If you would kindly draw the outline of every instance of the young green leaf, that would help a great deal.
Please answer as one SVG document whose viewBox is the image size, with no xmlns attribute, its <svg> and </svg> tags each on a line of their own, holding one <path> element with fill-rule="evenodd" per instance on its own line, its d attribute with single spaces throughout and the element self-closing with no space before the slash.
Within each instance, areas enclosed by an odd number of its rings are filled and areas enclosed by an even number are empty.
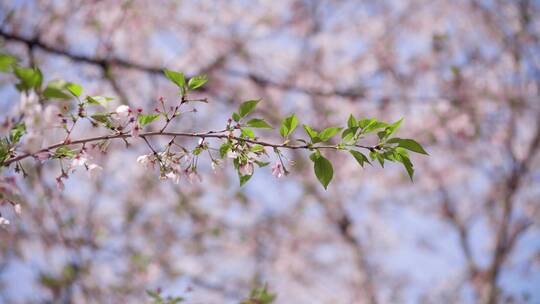
<svg viewBox="0 0 540 304">
<path fill-rule="evenodd" d="M 357 123 L 358 124 L 356 119 L 355 118 L 351 113 L 350 115 L 347 122 L 348 127 L 351 128 L 357 127 Z"/>
<path fill-rule="evenodd" d="M 319 133 L 318 133 L 309 126 L 305 124 L 302 126 L 313 142 L 313 140 L 319 136 Z"/>
<path fill-rule="evenodd" d="M 349 150 L 350 153 L 363 168 L 365 162 L 370 163 L 367 157 L 362 153 L 358 151 L 353 150 Z"/>
<path fill-rule="evenodd" d="M 249 100 L 242 103 L 239 108 L 238 114 L 240 118 L 242 118 L 252 112 L 260 101 L 261 100 Z"/>
<path fill-rule="evenodd" d="M 346 143 L 347 143 L 351 142 L 354 138 L 358 129 L 358 127 L 351 127 L 353 128 L 348 128 L 343 131 L 341 136 L 343 141 Z"/>
<path fill-rule="evenodd" d="M 43 77 L 41 72 L 39 68 L 30 68 L 14 67 L 14 75 L 18 78 L 20 82 L 16 86 L 18 90 L 22 91 L 26 91 L 32 89 L 41 87 Z"/>
<path fill-rule="evenodd" d="M 110 97 L 100 96 L 87 96 L 85 99 L 85 100 L 88 104 L 97 105 L 101 105 L 105 107 L 107 103 L 108 102 L 114 100 L 114 99 Z"/>
<path fill-rule="evenodd" d="M 72 97 L 64 91 L 66 84 L 66 82 L 62 80 L 51 80 L 47 85 L 44 91 L 43 92 L 43 96 L 48 99 L 71 99 Z"/>
<path fill-rule="evenodd" d="M 165 69 L 164 74 L 166 77 L 167 78 L 177 85 L 178 87 L 182 89 L 186 86 L 184 74 L 181 72 L 177 72 L 170 70 Z"/>
<path fill-rule="evenodd" d="M 383 139 L 388 137 L 394 133 L 398 130 L 403 120 L 403 118 L 402 118 L 397 121 L 387 126 L 385 130 L 386 133 Z"/>
<path fill-rule="evenodd" d="M 331 162 L 327 159 L 321 155 L 320 156 L 315 158 L 314 163 L 314 168 L 315 174 L 319 181 L 323 186 L 326 190 L 328 186 L 333 177 L 333 168 Z"/>
<path fill-rule="evenodd" d="M 66 89 L 72 94 L 76 97 L 79 97 L 81 94 L 83 89 L 82 86 L 79 85 L 74 83 L 67 83 L 66 85 Z"/>
<path fill-rule="evenodd" d="M 280 131 L 281 136 L 285 138 L 289 136 L 296 129 L 298 122 L 297 118 L 295 114 L 293 114 L 283 120 L 281 124 Z"/>
<path fill-rule="evenodd" d="M 108 113 L 94 113 L 96 114 L 92 114 L 91 117 L 92 118 L 97 121 L 104 123 L 109 123 L 109 118 L 110 114 Z"/>
<path fill-rule="evenodd" d="M 263 168 L 261 167 L 265 167 L 269 165 L 271 163 L 269 162 L 265 162 L 256 160 L 254 161 L 259 167 Z"/>
<path fill-rule="evenodd" d="M 201 87 L 208 82 L 208 79 L 206 75 L 200 75 L 198 76 L 193 77 L 189 80 L 188 85 L 189 89 L 194 90 L 200 87 Z"/>
<path fill-rule="evenodd" d="M 243 137 L 254 138 L 255 136 L 254 131 L 249 128 L 241 128 L 241 136 Z"/>
<path fill-rule="evenodd" d="M 319 137 L 322 142 L 327 141 L 330 139 L 341 130 L 342 130 L 342 128 L 334 127 L 329 127 L 331 128 L 327 128 L 320 132 Z"/>
<path fill-rule="evenodd" d="M 265 149 L 264 146 L 263 146 L 259 144 L 254 144 L 256 145 L 251 146 L 250 151 L 256 153 L 258 152 L 265 153 Z"/>
<path fill-rule="evenodd" d="M 1 55 L 0 53 L 0 72 L 10 72 L 13 68 L 13 67 L 17 62 L 17 58 L 14 56 L 7 54 L 2 53 Z"/>
<path fill-rule="evenodd" d="M 240 184 L 240 186 L 242 186 L 246 184 L 251 178 L 253 175 L 254 174 L 248 175 L 242 175 L 239 173 L 238 173 Z"/>
<path fill-rule="evenodd" d="M 362 133 L 366 134 L 382 128 L 384 128 L 388 126 L 388 124 L 384 122 L 378 121 L 375 119 L 371 119 L 369 120 L 364 120 L 360 121 L 359 125 L 360 125 L 362 129 Z M 364 127 L 361 126 L 363 125 Z"/>
<path fill-rule="evenodd" d="M 160 118 L 160 114 L 147 114 L 149 115 L 140 114 L 138 117 L 138 121 L 141 126 L 142 127 Z"/>
<path fill-rule="evenodd" d="M 76 154 L 77 153 L 69 148 L 70 147 L 65 146 L 61 146 L 56 149 L 54 154 L 53 157 L 54 158 L 71 158 L 75 156 Z"/>
<path fill-rule="evenodd" d="M 272 129 L 273 127 L 264 120 L 262 119 L 255 118 L 250 120 L 246 123 L 247 126 L 255 128 L 263 128 Z"/>
<path fill-rule="evenodd" d="M 401 162 L 405 168 L 411 180 L 412 181 L 413 181 L 414 169 L 414 167 L 407 155 L 399 153 L 397 157 L 397 160 Z"/>
<path fill-rule="evenodd" d="M 219 149 L 221 159 L 222 158 L 224 158 L 227 153 L 231 148 L 232 146 L 230 142 L 226 142 L 222 144 Z"/>
<path fill-rule="evenodd" d="M 12 128 L 10 131 L 10 139 L 12 143 L 18 143 L 21 138 L 26 132 L 26 125 L 23 123 L 19 123 L 12 127 Z"/>
<path fill-rule="evenodd" d="M 391 138 L 386 142 L 390 144 L 393 143 L 398 143 L 398 147 L 401 147 L 414 152 L 421 154 L 429 155 L 419 143 L 412 139 Z"/>
</svg>

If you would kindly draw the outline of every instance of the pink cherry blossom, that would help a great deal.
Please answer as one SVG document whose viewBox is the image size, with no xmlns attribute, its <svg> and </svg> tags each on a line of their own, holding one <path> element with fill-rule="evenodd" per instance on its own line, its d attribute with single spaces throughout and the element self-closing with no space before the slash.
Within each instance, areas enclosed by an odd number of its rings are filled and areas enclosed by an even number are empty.
<svg viewBox="0 0 540 304">
<path fill-rule="evenodd" d="M 138 123 L 137 123 L 132 127 L 131 132 L 132 139 L 133 138 L 137 138 L 139 136 L 140 130 L 141 129 Z"/>
<path fill-rule="evenodd" d="M 272 175 L 278 178 L 282 177 L 283 175 L 283 168 L 281 162 L 276 162 L 274 166 L 272 168 Z"/>
<path fill-rule="evenodd" d="M 51 154 L 49 151 L 44 151 L 42 152 L 36 153 L 34 156 L 37 160 L 42 161 L 44 161 L 50 158 Z"/>
<path fill-rule="evenodd" d="M 239 172 L 241 176 L 252 175 L 253 173 L 254 167 L 252 162 L 248 162 L 239 166 Z"/>
</svg>

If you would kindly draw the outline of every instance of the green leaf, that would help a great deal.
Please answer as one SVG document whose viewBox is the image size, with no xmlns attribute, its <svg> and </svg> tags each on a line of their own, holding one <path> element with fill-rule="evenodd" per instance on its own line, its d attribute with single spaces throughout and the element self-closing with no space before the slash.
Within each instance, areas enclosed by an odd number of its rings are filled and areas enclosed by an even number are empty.
<svg viewBox="0 0 540 304">
<path fill-rule="evenodd" d="M 306 132 L 312 139 L 318 136 L 318 132 L 313 129 L 308 125 L 307 124 L 303 124 L 303 127 Z"/>
<path fill-rule="evenodd" d="M 114 99 L 110 97 L 100 96 L 87 96 L 85 99 L 88 104 L 99 105 L 106 106 L 107 102 L 114 100 Z"/>
<path fill-rule="evenodd" d="M 230 142 L 225 142 L 227 143 L 223 143 L 220 147 L 219 150 L 221 158 L 224 158 L 227 153 L 231 148 L 232 146 Z"/>
<path fill-rule="evenodd" d="M 240 118 L 242 118 L 252 112 L 260 101 L 260 99 L 258 100 L 249 100 L 242 103 L 239 108 L 238 114 Z"/>
<path fill-rule="evenodd" d="M 327 128 L 320 132 L 319 136 L 320 140 L 324 142 L 329 140 L 330 139 L 341 130 L 342 130 L 342 128 L 334 127 L 329 127 L 331 128 Z"/>
<path fill-rule="evenodd" d="M 326 190 L 328 186 L 333 177 L 333 168 L 331 162 L 327 159 L 321 155 L 320 156 L 315 158 L 314 163 L 314 168 L 315 174 L 319 181 L 323 186 Z"/>
<path fill-rule="evenodd" d="M 267 287 L 266 283 L 262 288 L 255 288 L 250 292 L 250 296 L 246 299 L 239 303 L 242 304 L 269 304 L 274 303 L 274 302 L 277 297 L 277 295 L 273 293 L 270 293 L 267 288 Z"/>
<path fill-rule="evenodd" d="M 66 84 L 66 82 L 62 80 L 51 80 L 47 85 L 47 86 L 43 92 L 43 96 L 48 99 L 71 99 L 72 97 L 64 91 Z"/>
<path fill-rule="evenodd" d="M 259 144 L 257 144 L 253 145 L 250 149 L 250 151 L 255 153 L 260 152 L 261 152 L 265 153 L 265 149 L 264 146 L 263 146 Z"/>
<path fill-rule="evenodd" d="M 254 160 L 255 163 L 260 167 L 265 167 L 269 165 L 271 163 L 269 162 L 265 162 L 257 160 Z"/>
<path fill-rule="evenodd" d="M 362 153 L 358 151 L 353 150 L 349 150 L 350 153 L 363 168 L 365 162 L 370 163 L 367 157 Z"/>
<path fill-rule="evenodd" d="M 319 150 L 315 150 L 315 152 L 311 153 L 309 157 L 311 161 L 312 160 L 314 163 L 316 159 L 320 157 L 321 157 L 321 155 Z"/>
<path fill-rule="evenodd" d="M 12 128 L 10 131 L 10 139 L 12 143 L 18 143 L 21 138 L 26 132 L 26 127 L 24 123 L 19 123 L 12 127 Z"/>
<path fill-rule="evenodd" d="M 76 154 L 76 152 L 70 149 L 70 148 L 66 146 L 62 146 L 58 148 L 57 148 L 54 153 L 53 158 L 73 158 Z"/>
<path fill-rule="evenodd" d="M 74 83 L 67 83 L 66 85 L 66 89 L 72 94 L 76 97 L 79 97 L 81 94 L 83 89 L 82 86 L 79 85 Z"/>
<path fill-rule="evenodd" d="M 238 173 L 240 184 L 240 186 L 242 186 L 248 182 L 251 178 L 253 175 L 254 174 L 248 175 L 240 175 L 239 171 Z"/>
<path fill-rule="evenodd" d="M 351 142 L 354 138 L 358 129 L 358 127 L 351 127 L 353 128 L 348 128 L 343 131 L 341 136 L 343 141 L 346 143 Z"/>
<path fill-rule="evenodd" d="M 287 137 L 296 129 L 298 122 L 297 118 L 295 114 L 293 114 L 283 120 L 281 124 L 280 131 L 281 136 L 285 138 Z"/>
<path fill-rule="evenodd" d="M 1 54 L 0 55 L 0 72 L 11 72 L 14 66 L 17 62 L 17 58 L 14 56 L 7 54 L 3 53 Z"/>
<path fill-rule="evenodd" d="M 140 114 L 138 117 L 138 121 L 141 126 L 142 127 L 143 127 L 148 124 L 151 123 L 156 120 L 159 119 L 160 115 L 161 114 L 147 114 L 149 115 Z"/>
<path fill-rule="evenodd" d="M 384 128 L 388 126 L 388 124 L 384 122 L 379 121 L 375 119 L 371 119 L 369 120 L 362 120 L 358 123 L 362 129 L 362 133 L 366 134 L 382 128 Z M 361 126 L 363 125 L 364 127 Z"/>
<path fill-rule="evenodd" d="M 110 114 L 108 113 L 94 113 L 96 114 L 92 114 L 91 117 L 92 118 L 97 121 L 104 123 L 109 123 L 109 118 Z"/>
<path fill-rule="evenodd" d="M 248 128 L 241 128 L 241 136 L 243 137 L 254 138 L 255 136 L 254 132 L 252 132 L 254 131 Z"/>
<path fill-rule="evenodd" d="M 0 167 L 2 167 L 5 160 L 8 158 L 10 146 L 6 139 L 4 138 L 0 138 Z"/>
<path fill-rule="evenodd" d="M 380 163 L 381 167 L 385 168 L 384 167 L 384 158 L 381 154 L 376 152 L 377 151 L 371 151 L 370 154 L 371 161 L 376 160 Z"/>
<path fill-rule="evenodd" d="M 191 78 L 188 83 L 188 87 L 192 90 L 194 90 L 200 87 L 201 87 L 208 82 L 208 79 L 206 75 L 200 75 Z"/>
<path fill-rule="evenodd" d="M 379 153 L 376 154 L 376 159 L 377 159 L 381 166 L 382 167 L 384 168 L 384 159 L 383 155 L 382 155 Z"/>
<path fill-rule="evenodd" d="M 234 121 L 239 122 L 241 118 L 239 114 L 235 112 L 235 113 L 232 114 L 232 117 Z"/>
<path fill-rule="evenodd" d="M 394 133 L 398 130 L 403 120 L 403 118 L 402 118 L 397 121 L 393 123 L 386 127 L 385 131 L 386 133 L 383 139 L 388 137 Z"/>
<path fill-rule="evenodd" d="M 166 70 L 168 69 L 164 70 L 164 74 L 166 77 L 167 78 L 177 85 L 178 87 L 182 89 L 184 88 L 186 84 L 184 74 L 181 72 L 177 72 L 170 70 Z"/>
<path fill-rule="evenodd" d="M 355 118 L 351 113 L 350 116 L 349 116 L 347 124 L 349 128 L 352 128 L 357 127 L 357 123 L 358 124 L 356 119 Z"/>
<path fill-rule="evenodd" d="M 43 77 L 41 71 L 37 68 L 30 68 L 14 67 L 14 75 L 18 78 L 20 82 L 16 85 L 17 89 L 21 91 L 25 91 L 36 88 L 39 88 L 41 85 Z"/>
<path fill-rule="evenodd" d="M 414 167 L 408 156 L 400 153 L 398 153 L 398 161 L 400 161 L 402 163 L 406 170 L 411 180 L 412 181 L 413 181 L 414 169 Z"/>
<path fill-rule="evenodd" d="M 262 119 L 255 118 L 250 120 L 246 123 L 247 126 L 255 128 L 261 128 L 272 129 L 273 127 L 264 120 Z"/>
<path fill-rule="evenodd" d="M 387 142 L 388 144 L 397 143 L 398 143 L 398 147 L 401 147 L 414 152 L 421 154 L 429 155 L 419 143 L 412 139 L 390 138 Z"/>
</svg>

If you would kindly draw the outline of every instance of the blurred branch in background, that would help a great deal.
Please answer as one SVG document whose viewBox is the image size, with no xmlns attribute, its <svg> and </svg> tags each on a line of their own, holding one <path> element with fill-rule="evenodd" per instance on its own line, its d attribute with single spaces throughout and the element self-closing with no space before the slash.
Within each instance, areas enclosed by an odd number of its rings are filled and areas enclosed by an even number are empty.
<svg viewBox="0 0 540 304">
<path fill-rule="evenodd" d="M 58 166 L 21 160 L 28 177 L 14 179 L 11 171 L 3 171 L 0 184 L 1 195 L 15 193 L 24 211 L 9 229 L 0 229 L 0 301 L 8 303 L 33 302 L 131 302 L 154 298 L 145 292 L 159 290 L 158 297 L 205 303 L 256 303 L 261 300 L 278 303 L 533 303 L 540 302 L 540 190 L 538 149 L 540 145 L 540 5 L 535 1 L 302 1 L 160 1 L 64 1 L 0 1 L 2 52 L 13 53 L 29 65 L 39 65 L 52 77 L 71 79 L 94 91 L 117 94 L 120 103 L 153 109 L 159 96 L 172 100 L 178 97 L 161 76 L 165 66 L 185 71 L 186 75 L 209 74 L 211 81 L 201 92 L 212 101 L 200 113 L 190 112 L 168 125 L 169 130 L 215 130 L 244 96 L 264 97 L 265 103 L 255 111 L 274 118 L 269 123 L 277 126 L 285 113 L 301 113 L 309 124 L 332 125 L 349 117 L 377 117 L 391 122 L 405 116 L 410 136 L 427 143 L 431 158 L 415 163 L 417 175 L 412 185 L 396 167 L 356 169 L 355 160 L 330 151 L 325 154 L 335 165 L 336 176 L 328 192 L 322 192 L 302 149 L 283 153 L 284 162 L 295 170 L 286 178 L 275 180 L 257 174 L 249 186 L 239 189 L 236 175 L 224 169 L 204 177 L 203 183 L 175 185 L 158 181 L 134 161 L 144 147 L 92 155 L 107 168 L 103 179 L 90 181 L 77 172 L 67 181 L 72 189 L 58 194 L 50 180 Z M 0 78 L 0 122 L 17 111 L 19 98 Z M 101 137 L 91 126 L 79 126 L 72 138 Z M 64 139 L 53 136 L 45 141 L 48 147 Z M 1 215 L 11 216 L 6 204 L 0 206 Z M 155 138 L 151 145 L 165 144 L 168 139 Z M 182 144 L 194 139 L 187 137 L 177 140 Z M 280 142 L 269 134 L 269 143 Z"/>
</svg>

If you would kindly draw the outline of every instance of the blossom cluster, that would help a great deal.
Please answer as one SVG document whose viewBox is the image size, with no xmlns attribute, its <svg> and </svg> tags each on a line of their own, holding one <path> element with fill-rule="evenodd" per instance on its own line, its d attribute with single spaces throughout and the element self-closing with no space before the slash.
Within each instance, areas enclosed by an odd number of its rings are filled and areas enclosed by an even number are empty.
<svg viewBox="0 0 540 304">
<path fill-rule="evenodd" d="M 128 139 L 140 138 L 151 152 L 139 156 L 136 161 L 147 169 L 158 170 L 160 179 L 169 180 L 177 184 L 183 179 L 192 183 L 203 180 L 198 171 L 199 158 L 208 154 L 213 170 L 217 170 L 226 158 L 231 161 L 242 185 L 249 181 L 257 167 L 267 167 L 272 161 L 269 152 L 273 152 L 276 160 L 270 169 L 273 176 L 279 178 L 289 173 L 288 168 L 291 164 L 281 150 L 288 149 L 303 149 L 311 152 L 310 156 L 316 177 L 326 190 L 333 177 L 333 167 L 322 151 L 348 151 L 361 166 L 376 160 L 383 166 L 385 161 L 402 162 L 411 179 L 414 171 L 408 151 L 427 154 L 420 144 L 411 139 L 404 139 L 392 136 L 401 125 L 402 119 L 390 124 L 370 118 L 358 119 L 351 113 L 345 127 L 330 127 L 318 129 L 306 124 L 301 125 L 308 137 L 298 138 L 294 133 L 299 123 L 295 113 L 284 118 L 278 128 L 282 142 L 272 143 L 260 140 L 255 129 L 275 129 L 272 125 L 262 118 L 252 117 L 260 100 L 249 100 L 241 103 L 237 110 L 225 121 L 223 130 L 200 132 L 172 132 L 167 130 L 171 122 L 188 112 L 197 111 L 184 109 L 184 105 L 193 102 L 209 102 L 205 99 L 191 99 L 189 94 L 207 83 L 206 76 L 194 76 L 187 82 L 183 73 L 167 70 L 163 74 L 178 87 L 179 98 L 169 103 L 162 97 L 158 99 L 156 107 L 148 114 L 141 107 L 134 110 L 129 105 L 119 105 L 112 111 L 108 111 L 108 104 L 113 98 L 98 96 L 82 96 L 83 89 L 80 85 L 63 81 L 51 81 L 43 88 L 41 71 L 36 68 L 24 68 L 14 65 L 9 67 L 19 81 L 17 87 L 21 92 L 19 114 L 7 118 L 1 128 L 6 134 L 0 141 L 0 168 L 14 164 L 16 172 L 27 175 L 22 160 L 33 156 L 38 162 L 59 161 L 60 173 L 56 178 L 57 188 L 63 191 L 65 187 L 64 181 L 78 168 L 84 168 L 92 178 L 104 171 L 88 151 L 96 148 L 106 152 L 111 140 L 124 140 L 128 145 Z M 104 135 L 96 137 L 79 139 L 73 138 L 73 131 L 81 120 L 87 120 L 92 126 L 104 130 Z M 44 141 L 50 129 L 62 129 L 65 135 L 60 143 L 48 145 Z M 156 136 L 169 137 L 168 144 L 161 148 L 154 148 L 150 139 Z M 370 134 L 376 134 L 377 144 L 369 147 L 358 143 Z M 193 147 L 188 147 L 178 141 L 180 137 L 198 138 L 198 143 Z M 12 202 L 16 212 L 20 214 L 21 206 L 15 200 L 2 196 L 3 201 Z M 59 106 L 43 102 L 50 99 L 60 99 Z M 144 132 L 145 128 L 152 124 L 154 130 L 159 126 L 159 131 Z M 0 224 L 5 225 L 10 222 L 1 216 Z M 361 148 L 369 152 L 369 158 L 361 152 Z M 213 146 L 216 141 L 220 142 L 219 147 Z"/>
</svg>

